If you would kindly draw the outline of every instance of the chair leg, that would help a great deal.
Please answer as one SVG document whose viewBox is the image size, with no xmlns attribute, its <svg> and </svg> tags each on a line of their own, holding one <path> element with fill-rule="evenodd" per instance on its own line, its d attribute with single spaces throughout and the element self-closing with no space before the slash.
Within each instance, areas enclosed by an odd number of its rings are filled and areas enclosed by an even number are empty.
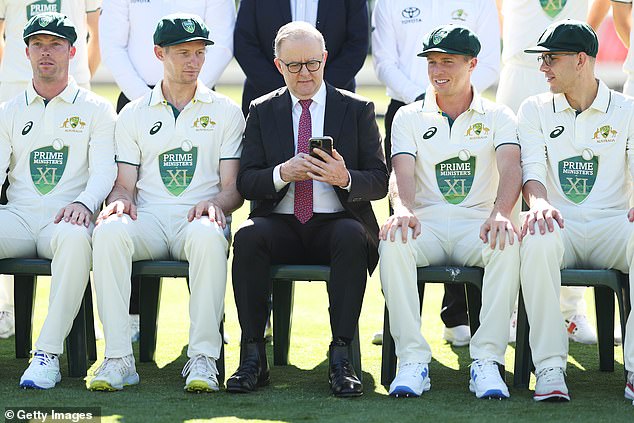
<svg viewBox="0 0 634 423">
<path fill-rule="evenodd" d="M 220 386 L 223 386 L 225 377 L 225 359 L 224 336 L 224 315 L 223 319 L 220 323 L 220 333 L 222 340 L 219 358 L 216 362 L 218 373 L 218 382 Z"/>
<path fill-rule="evenodd" d="M 291 325 L 292 321 L 293 300 L 294 284 L 292 280 L 274 280 L 272 283 L 273 309 L 273 325 L 274 347 L 274 365 L 288 365 L 288 361 L 290 342 Z"/>
<path fill-rule="evenodd" d="M 395 378 L 396 372 L 397 359 L 395 351 L 395 344 L 390 332 L 389 313 L 386 305 L 385 307 L 384 312 L 383 341 L 382 348 L 381 379 L 381 384 L 388 389 L 393 379 Z"/>
<path fill-rule="evenodd" d="M 75 318 L 70 332 L 66 339 L 66 347 L 69 372 L 69 377 L 85 377 L 87 368 L 86 333 L 87 331 L 86 320 L 86 312 L 87 304 L 84 296 L 79 310 Z M 89 285 L 86 291 L 91 294 Z"/>
<path fill-rule="evenodd" d="M 32 321 L 35 292 L 37 277 L 34 275 L 14 275 L 14 282 L 15 332 L 15 350 L 16 358 L 29 358 L 32 344 Z"/>
<path fill-rule="evenodd" d="M 465 283 L 465 289 L 468 311 L 470 329 L 472 337 L 476 332 L 480 325 L 479 317 L 481 309 L 481 297 L 482 295 L 480 289 L 476 286 L 469 283 Z"/>
<path fill-rule="evenodd" d="M 139 311 L 140 317 L 140 342 L 139 349 L 141 362 L 154 362 L 157 340 L 157 322 L 159 310 L 161 286 L 161 277 L 141 277 L 140 290 L 140 307 Z"/>
<path fill-rule="evenodd" d="M 97 360 L 96 342 L 95 329 L 95 321 L 94 317 L 92 293 L 90 282 L 90 279 L 84 296 L 85 310 L 86 340 L 86 344 L 88 360 L 95 361 Z"/>
<path fill-rule="evenodd" d="M 520 388 L 528 388 L 530 379 L 530 373 L 533 367 L 531 356 L 531 351 L 529 341 L 529 335 L 530 329 L 522 293 L 520 288 L 518 306 L 516 344 L 515 355 L 515 365 L 513 383 L 514 386 Z"/>
<path fill-rule="evenodd" d="M 359 330 L 357 325 L 354 337 L 353 337 L 352 341 L 349 346 L 349 355 L 351 359 L 351 363 L 360 381 L 363 381 L 362 367 L 360 347 L 359 334 Z"/>
<path fill-rule="evenodd" d="M 599 354 L 600 366 L 600 371 L 614 371 L 614 307 L 615 303 L 614 296 L 614 292 L 609 288 L 601 286 L 594 286 L 596 315 L 597 317 L 597 333 Z"/>
<path fill-rule="evenodd" d="M 622 275 L 621 273 L 620 278 L 621 286 L 621 290 L 615 293 L 617 298 L 619 309 L 619 314 L 621 325 L 621 331 L 622 341 L 626 340 L 625 339 L 626 329 L 626 325 L 627 319 L 630 313 L 629 290 L 629 280 L 628 275 Z M 624 367 L 624 372 L 625 378 L 627 381 L 628 371 Z M 623 355 L 625 356 L 625 349 L 624 342 L 622 342 Z"/>
</svg>

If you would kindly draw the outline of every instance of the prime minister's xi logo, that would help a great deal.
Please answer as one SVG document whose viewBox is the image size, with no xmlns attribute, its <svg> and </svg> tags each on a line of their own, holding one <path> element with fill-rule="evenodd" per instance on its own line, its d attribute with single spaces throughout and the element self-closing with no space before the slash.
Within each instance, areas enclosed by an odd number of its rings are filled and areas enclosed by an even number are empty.
<svg viewBox="0 0 634 423">
<path fill-rule="evenodd" d="M 540 3 L 543 10 L 549 17 L 554 18 L 562 11 L 566 4 L 568 0 L 540 0 Z"/>
<path fill-rule="evenodd" d="M 183 28 L 189 33 L 193 33 L 195 30 L 195 25 L 193 21 L 191 20 L 186 20 L 182 22 L 182 24 Z"/>
</svg>

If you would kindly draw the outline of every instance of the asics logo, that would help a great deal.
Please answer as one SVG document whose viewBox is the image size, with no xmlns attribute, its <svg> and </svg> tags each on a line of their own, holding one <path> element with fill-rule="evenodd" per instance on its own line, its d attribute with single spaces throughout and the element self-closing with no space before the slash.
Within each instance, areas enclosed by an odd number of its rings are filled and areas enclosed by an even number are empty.
<svg viewBox="0 0 634 423">
<path fill-rule="evenodd" d="M 32 128 L 33 126 L 33 121 L 28 121 L 25 125 L 21 132 L 23 136 L 28 134 Z"/>
<path fill-rule="evenodd" d="M 406 7 L 401 13 L 403 18 L 410 19 L 418 17 L 421 13 L 419 8 L 415 7 Z"/>
<path fill-rule="evenodd" d="M 427 140 L 435 135 L 437 131 L 437 128 L 435 127 L 430 127 L 423 135 L 423 139 Z"/>
<path fill-rule="evenodd" d="M 554 130 L 549 135 L 551 139 L 557 138 L 559 136 L 564 132 L 564 127 L 562 126 L 556 126 Z"/>
<path fill-rule="evenodd" d="M 150 128 L 149 134 L 152 135 L 156 134 L 161 128 L 162 126 L 162 122 L 160 121 L 156 121 L 158 122 L 155 122 L 151 129 Z"/>
</svg>

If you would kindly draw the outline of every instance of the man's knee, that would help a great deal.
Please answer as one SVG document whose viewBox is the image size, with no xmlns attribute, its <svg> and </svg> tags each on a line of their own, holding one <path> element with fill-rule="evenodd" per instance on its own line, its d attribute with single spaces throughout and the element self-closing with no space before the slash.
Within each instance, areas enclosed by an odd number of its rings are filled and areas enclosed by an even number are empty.
<svg viewBox="0 0 634 423">
<path fill-rule="evenodd" d="M 126 216 L 120 217 L 112 216 L 101 223 L 94 229 L 92 238 L 94 246 L 103 245 L 117 245 L 129 237 L 126 221 L 131 219 Z"/>
</svg>

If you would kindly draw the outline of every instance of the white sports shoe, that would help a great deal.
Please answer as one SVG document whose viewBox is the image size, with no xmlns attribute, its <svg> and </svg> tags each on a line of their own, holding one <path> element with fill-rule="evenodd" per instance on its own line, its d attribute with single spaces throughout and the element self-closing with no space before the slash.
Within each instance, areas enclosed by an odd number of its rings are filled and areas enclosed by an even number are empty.
<svg viewBox="0 0 634 423">
<path fill-rule="evenodd" d="M 510 397 L 508 389 L 500 374 L 498 363 L 492 360 L 474 360 L 471 365 L 469 388 L 471 392 L 475 393 L 477 398 L 500 399 L 505 399 Z"/>
<path fill-rule="evenodd" d="M 397 375 L 390 385 L 389 395 L 395 397 L 419 397 L 422 393 L 430 390 L 431 384 L 429 374 L 428 364 L 412 362 L 414 363 L 404 363 L 399 366 Z"/>
<path fill-rule="evenodd" d="M 139 377 L 135 367 L 134 356 L 131 354 L 127 356 L 119 358 L 105 358 L 103 362 L 95 372 L 95 376 L 90 383 L 88 389 L 92 391 L 113 391 L 122 390 L 124 386 L 134 385 L 139 383 Z"/>
<path fill-rule="evenodd" d="M 462 325 L 450 328 L 444 327 L 443 334 L 443 339 L 444 339 L 455 347 L 461 347 L 469 345 L 471 338 L 470 329 L 468 325 Z"/>
<path fill-rule="evenodd" d="M 597 344 L 597 336 L 594 330 L 589 323 L 586 316 L 580 314 L 578 315 L 574 315 L 565 320 L 569 339 L 575 342 L 586 344 Z"/>
<path fill-rule="evenodd" d="M 570 397 L 568 391 L 565 380 L 565 373 L 563 368 L 559 367 L 552 367 L 543 369 L 536 373 L 536 384 L 534 396 L 535 401 L 551 400 L 556 401 L 570 401 Z"/>
<path fill-rule="evenodd" d="M 514 309 L 510 319 L 509 330 L 509 343 L 513 343 L 516 342 L 517 324 L 517 318 L 518 310 Z"/>
<path fill-rule="evenodd" d="M 129 316 L 130 328 L 130 332 L 131 342 L 134 343 L 139 342 L 140 336 L 140 318 L 139 314 L 130 314 Z"/>
<path fill-rule="evenodd" d="M 625 398 L 629 399 L 634 401 L 634 372 L 630 371 L 629 371 L 626 385 L 625 390 Z"/>
<path fill-rule="evenodd" d="M 219 386 L 217 378 L 218 373 L 215 361 L 216 360 L 206 355 L 200 354 L 191 358 L 186 364 L 183 369 L 182 374 L 183 377 L 187 377 L 184 389 L 188 392 L 194 392 L 198 393 L 203 392 L 215 392 L 219 390 Z"/>
<path fill-rule="evenodd" d="M 14 318 L 14 314 L 9 311 L 0 311 L 0 338 L 6 339 L 14 335 L 15 331 Z"/>
<path fill-rule="evenodd" d="M 51 354 L 39 350 L 34 352 L 32 359 L 28 367 L 23 374 L 20 380 L 20 387 L 26 389 L 48 389 L 52 388 L 61 381 L 61 376 L 58 357 L 57 355 Z"/>
</svg>

